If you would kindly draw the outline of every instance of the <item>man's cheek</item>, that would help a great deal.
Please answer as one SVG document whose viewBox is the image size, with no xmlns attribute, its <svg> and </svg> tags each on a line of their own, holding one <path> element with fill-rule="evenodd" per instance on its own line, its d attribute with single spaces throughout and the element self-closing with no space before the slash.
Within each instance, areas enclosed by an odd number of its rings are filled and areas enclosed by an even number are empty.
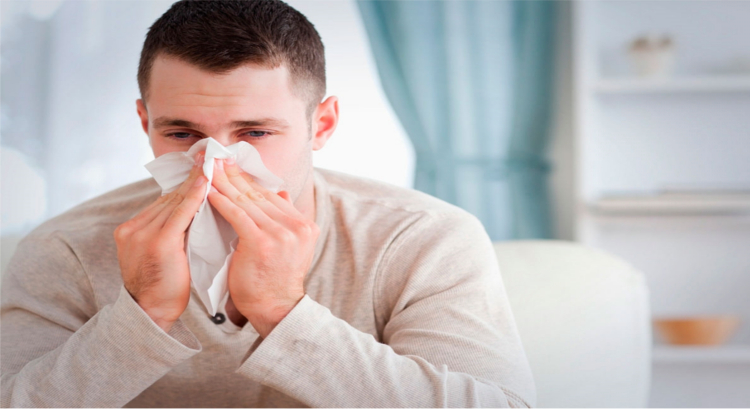
<svg viewBox="0 0 750 410">
<path fill-rule="evenodd" d="M 261 146 L 258 143 L 255 147 L 258 152 L 265 167 L 277 176 L 285 180 L 286 181 L 288 176 L 290 167 L 294 167 L 296 160 L 293 155 L 289 155 L 291 151 L 290 147 L 281 145 L 267 144 Z"/>
</svg>

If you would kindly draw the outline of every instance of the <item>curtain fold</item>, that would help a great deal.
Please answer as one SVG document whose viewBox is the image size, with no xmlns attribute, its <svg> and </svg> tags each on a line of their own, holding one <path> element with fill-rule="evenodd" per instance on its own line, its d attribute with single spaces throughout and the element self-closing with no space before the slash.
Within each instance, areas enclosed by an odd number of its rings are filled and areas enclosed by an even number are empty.
<svg viewBox="0 0 750 410">
<path fill-rule="evenodd" d="M 548 188 L 549 164 L 545 155 L 549 139 L 553 79 L 555 3 L 551 1 L 401 1 L 357 0 L 385 93 L 414 145 L 416 155 L 415 188 L 459 206 L 479 217 L 493 240 L 552 237 Z"/>
</svg>

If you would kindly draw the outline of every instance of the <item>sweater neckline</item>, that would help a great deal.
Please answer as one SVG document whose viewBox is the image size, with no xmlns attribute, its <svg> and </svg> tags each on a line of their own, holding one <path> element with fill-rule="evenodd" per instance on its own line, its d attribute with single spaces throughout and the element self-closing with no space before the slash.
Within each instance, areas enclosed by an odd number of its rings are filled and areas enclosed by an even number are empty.
<svg viewBox="0 0 750 410">
<path fill-rule="evenodd" d="M 316 243 L 313 260 L 306 276 L 306 279 L 315 268 L 319 261 L 325 247 L 329 229 L 331 216 L 330 213 L 330 200 L 327 183 L 323 175 L 315 168 L 313 168 L 314 187 L 315 213 L 315 222 L 319 229 L 320 233 Z"/>
</svg>

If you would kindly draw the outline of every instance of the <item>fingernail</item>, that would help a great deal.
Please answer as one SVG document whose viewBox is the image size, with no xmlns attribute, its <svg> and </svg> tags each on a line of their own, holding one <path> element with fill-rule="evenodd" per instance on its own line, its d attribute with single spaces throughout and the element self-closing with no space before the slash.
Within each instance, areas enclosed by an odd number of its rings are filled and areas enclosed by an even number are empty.
<svg viewBox="0 0 750 410">
<path fill-rule="evenodd" d="M 225 159 L 225 163 L 230 166 L 235 164 L 235 160 L 234 159 L 230 157 Z"/>
<path fill-rule="evenodd" d="M 222 170 L 224 169 L 223 165 L 223 161 L 220 159 L 216 159 L 216 164 L 215 162 L 216 167 L 220 170 Z"/>
<path fill-rule="evenodd" d="M 205 159 L 205 155 L 204 153 L 200 153 L 197 155 L 196 162 L 196 166 L 200 167 L 204 165 Z"/>
<path fill-rule="evenodd" d="M 199 176 L 196 180 L 194 186 L 198 187 L 198 186 L 202 185 L 205 179 L 203 176 Z"/>
</svg>

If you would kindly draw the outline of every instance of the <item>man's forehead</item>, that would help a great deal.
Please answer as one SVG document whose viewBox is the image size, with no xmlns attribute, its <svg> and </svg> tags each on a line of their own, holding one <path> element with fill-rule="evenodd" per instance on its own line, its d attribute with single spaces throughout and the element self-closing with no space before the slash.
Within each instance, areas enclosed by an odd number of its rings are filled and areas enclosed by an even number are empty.
<svg viewBox="0 0 750 410">
<path fill-rule="evenodd" d="M 248 127 L 265 126 L 279 129 L 289 127 L 287 119 L 299 117 L 304 120 L 306 103 L 290 90 L 289 74 L 285 66 L 271 68 L 254 65 L 242 66 L 223 74 L 211 73 L 178 59 L 169 57 L 161 57 L 155 62 L 148 99 L 149 112 L 155 117 L 151 125 L 156 129 L 171 126 L 184 127 L 198 130 L 230 127 L 234 129 Z"/>
<path fill-rule="evenodd" d="M 273 96 L 293 97 L 291 86 L 291 76 L 285 64 L 271 67 L 250 63 L 244 64 L 230 70 L 221 72 L 212 72 L 175 57 L 161 55 L 155 59 L 151 74 L 149 95 L 159 94 L 165 96 L 194 95 L 212 98 L 241 98 L 250 96 L 267 98 Z"/>
</svg>

